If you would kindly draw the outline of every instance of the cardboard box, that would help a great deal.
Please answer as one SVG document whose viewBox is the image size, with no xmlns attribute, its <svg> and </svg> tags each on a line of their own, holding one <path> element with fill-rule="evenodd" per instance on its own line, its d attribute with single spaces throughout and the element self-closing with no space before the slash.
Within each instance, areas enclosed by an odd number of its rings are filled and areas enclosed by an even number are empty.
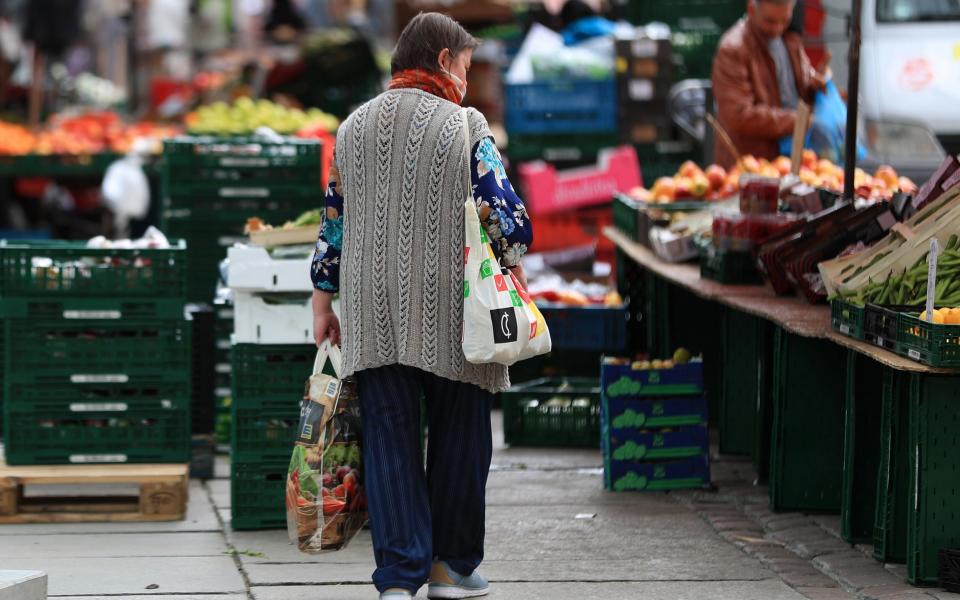
<svg viewBox="0 0 960 600">
<path fill-rule="evenodd" d="M 709 456 L 704 454 L 679 460 L 646 462 L 632 461 L 604 461 L 604 478 L 605 488 L 612 491 L 650 491 L 680 489 L 691 489 L 705 487 L 710 484 L 710 472 Z"/>
</svg>

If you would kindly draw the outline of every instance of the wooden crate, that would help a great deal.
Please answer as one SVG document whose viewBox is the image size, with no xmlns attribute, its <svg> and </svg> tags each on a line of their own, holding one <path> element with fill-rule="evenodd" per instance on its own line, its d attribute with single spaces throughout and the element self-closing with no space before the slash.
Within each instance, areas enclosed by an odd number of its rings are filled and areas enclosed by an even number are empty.
<svg viewBox="0 0 960 600">
<path fill-rule="evenodd" d="M 188 498 L 189 465 L 184 464 L 21 466 L 11 467 L 0 461 L 0 524 L 14 523 L 87 522 L 171 521 L 184 520 Z M 119 486 L 130 487 L 135 485 L 138 489 L 128 494 L 118 494 L 115 489 Z M 41 495 L 44 490 L 49 492 L 56 488 L 57 494 Z"/>
</svg>

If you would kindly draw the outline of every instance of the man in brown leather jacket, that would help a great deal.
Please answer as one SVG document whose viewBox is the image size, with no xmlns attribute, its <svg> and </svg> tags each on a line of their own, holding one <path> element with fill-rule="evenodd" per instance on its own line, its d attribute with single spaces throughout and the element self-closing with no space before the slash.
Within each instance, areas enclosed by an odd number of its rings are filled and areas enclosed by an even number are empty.
<svg viewBox="0 0 960 600">
<path fill-rule="evenodd" d="M 812 67 L 803 49 L 801 36 L 786 30 L 792 19 L 795 0 L 747 0 L 747 15 L 723 35 L 715 58 L 712 73 L 713 89 L 718 109 L 718 119 L 742 154 L 751 154 L 759 158 L 774 159 L 779 153 L 779 140 L 793 133 L 798 101 L 812 102 L 815 92 L 824 88 L 824 79 Z M 726 168 L 732 166 L 737 160 L 718 140 L 715 149 L 715 161 Z"/>
</svg>

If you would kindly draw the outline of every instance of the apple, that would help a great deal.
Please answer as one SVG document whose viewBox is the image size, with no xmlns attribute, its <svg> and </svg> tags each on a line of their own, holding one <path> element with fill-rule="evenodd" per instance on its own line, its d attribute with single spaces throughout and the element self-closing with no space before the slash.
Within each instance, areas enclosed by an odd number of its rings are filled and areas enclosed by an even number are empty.
<svg viewBox="0 0 960 600">
<path fill-rule="evenodd" d="M 322 483 L 323 487 L 327 488 L 332 487 L 334 482 L 332 473 L 323 473 L 322 478 Z"/>
<path fill-rule="evenodd" d="M 801 165 L 813 171 L 817 170 L 818 163 L 818 159 L 817 154 L 812 150 L 804 149 L 802 155 Z"/>
<path fill-rule="evenodd" d="M 727 172 L 721 167 L 719 165 L 713 164 L 706 169 L 705 174 L 710 184 L 711 189 L 717 190 L 723 186 L 727 177 Z"/>
<path fill-rule="evenodd" d="M 351 472 L 351 468 L 347 466 L 342 466 L 336 470 L 336 476 L 337 480 L 341 483 L 343 482 L 345 477 Z"/>
<path fill-rule="evenodd" d="M 710 182 L 706 175 L 702 173 L 698 173 L 692 178 L 691 185 L 691 192 L 694 197 L 701 198 L 705 197 L 707 193 L 711 190 Z"/>
<path fill-rule="evenodd" d="M 633 199 L 646 202 L 650 201 L 653 197 L 653 194 L 648 190 L 640 186 L 637 186 L 630 190 L 629 195 Z"/>
<path fill-rule="evenodd" d="M 778 171 L 780 176 L 788 175 L 791 171 L 792 167 L 792 163 L 790 158 L 785 156 L 780 156 L 774 161 L 773 165 Z"/>
<path fill-rule="evenodd" d="M 899 188 L 903 193 L 912 195 L 917 193 L 918 189 L 917 185 L 910 179 L 906 177 L 899 177 L 898 182 Z"/>
<path fill-rule="evenodd" d="M 764 177 L 779 179 L 781 175 L 779 170 L 774 165 L 768 164 L 761 168 L 760 174 Z"/>
<path fill-rule="evenodd" d="M 682 164 L 678 173 L 680 176 L 691 179 L 696 175 L 702 173 L 702 171 L 698 165 L 694 161 L 688 160 Z"/>
<path fill-rule="evenodd" d="M 899 179 L 895 170 L 890 165 L 882 165 L 877 170 L 874 177 L 884 182 L 885 186 L 889 189 L 896 189 L 899 185 Z"/>
<path fill-rule="evenodd" d="M 760 163 L 754 156 L 750 155 L 745 155 L 740 161 L 744 172 L 754 174 L 759 173 L 761 168 Z"/>
<path fill-rule="evenodd" d="M 676 179 L 674 198 L 677 199 L 687 199 L 693 197 L 693 183 L 692 179 L 684 177 L 680 177 Z"/>
<path fill-rule="evenodd" d="M 667 202 L 674 200 L 676 197 L 676 184 L 673 178 L 669 177 L 660 177 L 655 183 L 651 191 L 652 195 L 656 198 L 665 198 Z"/>
</svg>

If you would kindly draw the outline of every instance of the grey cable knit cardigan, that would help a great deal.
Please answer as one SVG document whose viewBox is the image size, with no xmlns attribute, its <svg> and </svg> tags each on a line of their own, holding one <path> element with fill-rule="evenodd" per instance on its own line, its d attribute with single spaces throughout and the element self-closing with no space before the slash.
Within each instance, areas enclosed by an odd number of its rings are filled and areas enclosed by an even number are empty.
<svg viewBox="0 0 960 600">
<path fill-rule="evenodd" d="M 414 367 L 448 379 L 473 384 L 494 393 L 509 387 L 507 367 L 494 364 L 476 365 L 466 361 L 462 349 L 464 237 L 463 202 L 472 191 L 464 142 L 463 111 L 457 105 L 420 90 L 405 89 L 386 92 L 356 110 L 339 128 L 335 161 L 340 174 L 344 200 L 344 224 L 341 263 L 341 292 L 343 371 L 345 377 L 359 371 L 397 363 Z M 470 148 L 491 133 L 484 117 L 477 111 L 469 109 Z"/>
</svg>

